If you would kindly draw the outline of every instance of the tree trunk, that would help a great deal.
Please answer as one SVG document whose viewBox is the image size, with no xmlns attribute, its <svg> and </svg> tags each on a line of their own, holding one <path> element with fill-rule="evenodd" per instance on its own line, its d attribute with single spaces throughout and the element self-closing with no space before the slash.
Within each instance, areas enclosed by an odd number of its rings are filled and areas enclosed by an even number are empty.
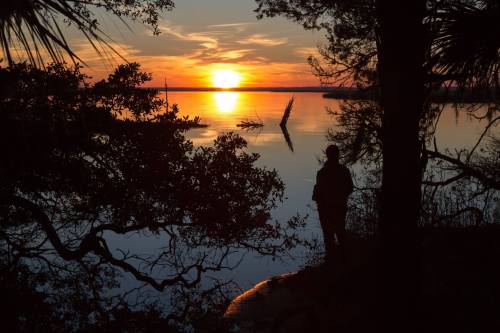
<svg viewBox="0 0 500 333">
<path fill-rule="evenodd" d="M 407 332 L 414 330 L 416 326 L 415 318 L 417 289 L 416 229 L 419 218 L 421 190 L 420 162 L 420 145 L 418 131 L 419 119 L 423 107 L 424 77 L 423 72 L 424 50 L 424 40 L 423 17 L 426 3 L 422 0 L 406 1 L 377 0 L 379 73 L 381 92 L 381 104 L 384 113 L 382 123 L 383 161 L 383 175 L 381 204 L 379 225 L 380 245 L 379 282 L 379 299 L 381 312 L 378 313 L 379 331 L 384 332 L 396 331 Z"/>
</svg>

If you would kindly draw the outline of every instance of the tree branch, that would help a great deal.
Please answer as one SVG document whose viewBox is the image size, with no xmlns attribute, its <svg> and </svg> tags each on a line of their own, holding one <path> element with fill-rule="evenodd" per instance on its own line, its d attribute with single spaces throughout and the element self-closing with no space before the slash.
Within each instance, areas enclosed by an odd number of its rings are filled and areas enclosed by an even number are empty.
<svg viewBox="0 0 500 333">
<path fill-rule="evenodd" d="M 464 175 L 472 177 L 480 181 L 484 185 L 488 187 L 496 190 L 500 190 L 500 181 L 494 178 L 489 177 L 480 171 L 466 164 L 458 158 L 454 158 L 436 151 L 426 150 L 426 152 L 430 158 L 435 158 L 443 160 L 457 167 L 461 170 Z"/>
</svg>

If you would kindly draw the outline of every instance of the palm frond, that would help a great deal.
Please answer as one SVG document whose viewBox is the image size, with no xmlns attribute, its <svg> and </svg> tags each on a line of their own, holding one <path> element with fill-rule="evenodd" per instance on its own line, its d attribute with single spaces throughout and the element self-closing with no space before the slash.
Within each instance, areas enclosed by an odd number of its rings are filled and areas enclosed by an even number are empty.
<svg viewBox="0 0 500 333">
<path fill-rule="evenodd" d="M 0 7 L 0 42 L 3 54 L 9 64 L 14 63 L 14 54 L 18 54 L 17 58 L 25 58 L 34 65 L 43 66 L 46 57 L 55 62 L 64 62 L 67 55 L 74 62 L 83 62 L 72 49 L 65 37 L 64 27 L 73 26 L 81 32 L 93 48 L 101 57 L 108 56 L 117 56 L 125 60 L 113 47 L 111 38 L 101 30 L 91 8 L 100 8 L 112 13 L 117 17 L 127 26 L 122 17 L 129 17 L 133 20 L 141 19 L 145 23 L 152 26 L 155 33 L 159 33 L 158 27 L 159 11 L 172 9 L 174 5 L 172 0 L 2 0 Z"/>
<path fill-rule="evenodd" d="M 438 28 L 432 45 L 431 56 L 431 65 L 437 73 L 462 85 L 473 86 L 498 86 L 500 63 L 500 4 L 490 1 L 482 0 L 472 4 L 461 2 L 450 3 L 438 13 L 437 20 Z"/>
<path fill-rule="evenodd" d="M 104 47 L 116 54 L 119 55 L 110 44 L 110 39 L 99 29 L 91 18 L 85 16 L 67 1 L 61 0 L 4 0 L 2 6 L 2 15 L 0 15 L 0 42 L 4 56 L 10 65 L 15 62 L 13 52 L 19 55 L 18 58 L 26 58 L 31 63 L 38 66 L 43 66 L 45 57 L 55 62 L 64 62 L 66 54 L 74 62 L 84 62 L 73 51 L 65 38 L 59 19 L 63 19 L 65 23 L 76 26 L 84 35 L 98 54 L 102 55 Z"/>
</svg>

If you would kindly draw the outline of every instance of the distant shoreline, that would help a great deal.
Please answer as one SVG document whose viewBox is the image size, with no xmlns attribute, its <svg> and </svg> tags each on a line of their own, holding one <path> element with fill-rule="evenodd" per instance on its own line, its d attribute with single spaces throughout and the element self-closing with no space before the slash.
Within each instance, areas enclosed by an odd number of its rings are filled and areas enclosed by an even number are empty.
<svg viewBox="0 0 500 333">
<path fill-rule="evenodd" d="M 437 90 L 433 90 L 430 94 L 430 101 L 434 103 L 485 103 L 498 101 L 499 95 L 493 88 L 465 89 L 465 90 L 453 87 L 449 88 L 441 88 Z M 362 100 L 375 100 L 377 95 L 372 91 L 367 91 L 354 88 L 335 88 L 323 95 L 324 98 L 337 99 Z"/>
<path fill-rule="evenodd" d="M 224 89 L 220 88 L 202 87 L 168 87 L 168 91 L 183 92 L 309 92 L 328 93 L 333 92 L 337 90 L 343 88 L 325 87 L 247 87 Z M 165 87 L 152 87 L 152 89 L 157 89 L 160 91 L 165 91 Z"/>
<path fill-rule="evenodd" d="M 168 87 L 168 91 L 173 92 L 283 92 L 298 93 L 302 92 L 309 93 L 322 93 L 324 98 L 337 99 L 362 100 L 374 100 L 375 97 L 373 92 L 369 92 L 355 88 L 339 87 L 307 87 L 246 87 L 225 89 L 208 87 Z M 487 102 L 498 101 L 497 93 L 492 89 L 460 90 L 456 88 L 443 89 L 443 88 L 431 93 L 431 101 L 437 103 L 448 103 L 453 102 L 464 103 Z M 156 89 L 160 91 L 165 91 L 165 87 L 152 87 L 149 89 Z"/>
</svg>

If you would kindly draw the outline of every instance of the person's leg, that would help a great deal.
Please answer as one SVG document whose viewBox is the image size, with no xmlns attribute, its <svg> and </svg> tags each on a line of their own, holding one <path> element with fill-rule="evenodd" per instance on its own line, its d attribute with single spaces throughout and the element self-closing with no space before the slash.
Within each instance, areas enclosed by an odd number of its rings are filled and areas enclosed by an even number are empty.
<svg viewBox="0 0 500 333">
<path fill-rule="evenodd" d="M 346 220 L 346 211 L 347 210 L 343 209 L 336 212 L 335 217 L 335 233 L 336 231 L 339 246 L 344 246 L 345 244 L 345 237 L 346 231 L 345 227 L 346 223 L 345 218 Z"/>
<path fill-rule="evenodd" d="M 335 250 L 335 238 L 333 226 L 333 222 L 331 218 L 331 214 L 325 209 L 318 206 L 318 211 L 319 215 L 320 223 L 323 233 L 325 252 L 325 258 L 327 262 L 332 260 Z"/>
<path fill-rule="evenodd" d="M 346 232 L 345 227 L 346 223 L 345 218 L 346 220 L 346 214 L 347 210 L 343 208 L 337 208 L 333 213 L 333 220 L 334 232 L 337 238 L 337 244 L 335 245 L 336 249 L 334 250 L 339 257 L 341 261 L 346 261 L 346 251 L 345 246 Z"/>
</svg>

